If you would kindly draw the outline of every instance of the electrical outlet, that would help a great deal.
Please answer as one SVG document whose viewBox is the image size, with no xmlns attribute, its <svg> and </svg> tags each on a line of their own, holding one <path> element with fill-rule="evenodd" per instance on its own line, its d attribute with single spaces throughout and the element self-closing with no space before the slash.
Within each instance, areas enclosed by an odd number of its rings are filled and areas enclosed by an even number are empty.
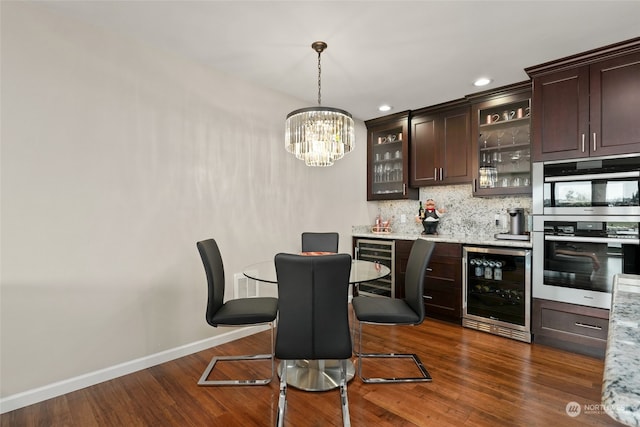
<svg viewBox="0 0 640 427">
<path fill-rule="evenodd" d="M 495 214 L 494 218 L 495 222 L 495 226 L 499 227 L 500 225 L 500 214 Z"/>
<path fill-rule="evenodd" d="M 407 219 L 406 215 L 405 214 L 401 214 L 400 217 L 400 222 L 402 223 L 406 223 Z"/>
</svg>

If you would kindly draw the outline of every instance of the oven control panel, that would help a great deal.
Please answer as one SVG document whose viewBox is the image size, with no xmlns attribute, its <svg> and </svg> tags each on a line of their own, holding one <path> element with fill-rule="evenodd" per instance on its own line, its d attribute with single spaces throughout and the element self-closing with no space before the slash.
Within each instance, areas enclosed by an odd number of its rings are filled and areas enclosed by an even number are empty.
<svg viewBox="0 0 640 427">
<path fill-rule="evenodd" d="M 632 222 L 598 221 L 545 221 L 543 230 L 545 235 L 564 236 L 591 237 L 631 239 L 638 239 L 639 235 L 639 224 Z"/>
</svg>

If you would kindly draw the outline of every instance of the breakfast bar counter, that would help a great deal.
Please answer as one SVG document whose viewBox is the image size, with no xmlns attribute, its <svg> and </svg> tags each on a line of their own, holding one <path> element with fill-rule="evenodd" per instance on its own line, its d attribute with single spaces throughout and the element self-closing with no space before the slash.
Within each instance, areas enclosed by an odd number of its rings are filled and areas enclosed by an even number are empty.
<svg viewBox="0 0 640 427">
<path fill-rule="evenodd" d="M 609 327 L 603 379 L 602 402 L 604 410 L 615 420 L 628 426 L 640 426 L 640 279 L 640 275 L 618 274 L 614 280 L 612 307 L 609 320 Z"/>
</svg>

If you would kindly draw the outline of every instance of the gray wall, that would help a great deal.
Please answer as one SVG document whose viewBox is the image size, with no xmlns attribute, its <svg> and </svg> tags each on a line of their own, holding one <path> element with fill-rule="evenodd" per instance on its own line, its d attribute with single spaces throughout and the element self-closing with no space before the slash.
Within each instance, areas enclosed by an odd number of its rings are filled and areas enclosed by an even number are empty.
<svg viewBox="0 0 640 427">
<path fill-rule="evenodd" d="M 284 118 L 289 111 L 305 106 L 299 101 L 243 82 L 175 56 L 52 14 L 30 2 L 2 2 L 1 257 L 0 397 L 6 397 L 202 340 L 220 333 L 203 321 L 206 297 L 205 276 L 194 242 L 211 236 L 218 239 L 226 265 L 227 281 L 246 264 L 271 258 L 277 251 L 298 250 L 302 230 L 335 230 L 341 233 L 341 251 L 350 252 L 350 226 L 369 222 L 373 216 L 366 201 L 366 133 L 363 122 L 357 122 L 356 150 L 330 168 L 308 168 L 284 150 Z"/>
</svg>

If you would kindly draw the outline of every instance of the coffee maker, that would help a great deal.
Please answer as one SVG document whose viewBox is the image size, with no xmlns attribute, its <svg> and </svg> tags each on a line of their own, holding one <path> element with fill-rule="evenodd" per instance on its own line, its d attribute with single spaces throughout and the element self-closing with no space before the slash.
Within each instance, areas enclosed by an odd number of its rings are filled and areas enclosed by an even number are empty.
<svg viewBox="0 0 640 427">
<path fill-rule="evenodd" d="M 529 234 L 525 230 L 525 216 L 523 208 L 508 208 L 507 211 L 509 218 L 509 233 L 501 233 L 495 234 L 495 239 L 516 240 L 529 240 Z"/>
</svg>

